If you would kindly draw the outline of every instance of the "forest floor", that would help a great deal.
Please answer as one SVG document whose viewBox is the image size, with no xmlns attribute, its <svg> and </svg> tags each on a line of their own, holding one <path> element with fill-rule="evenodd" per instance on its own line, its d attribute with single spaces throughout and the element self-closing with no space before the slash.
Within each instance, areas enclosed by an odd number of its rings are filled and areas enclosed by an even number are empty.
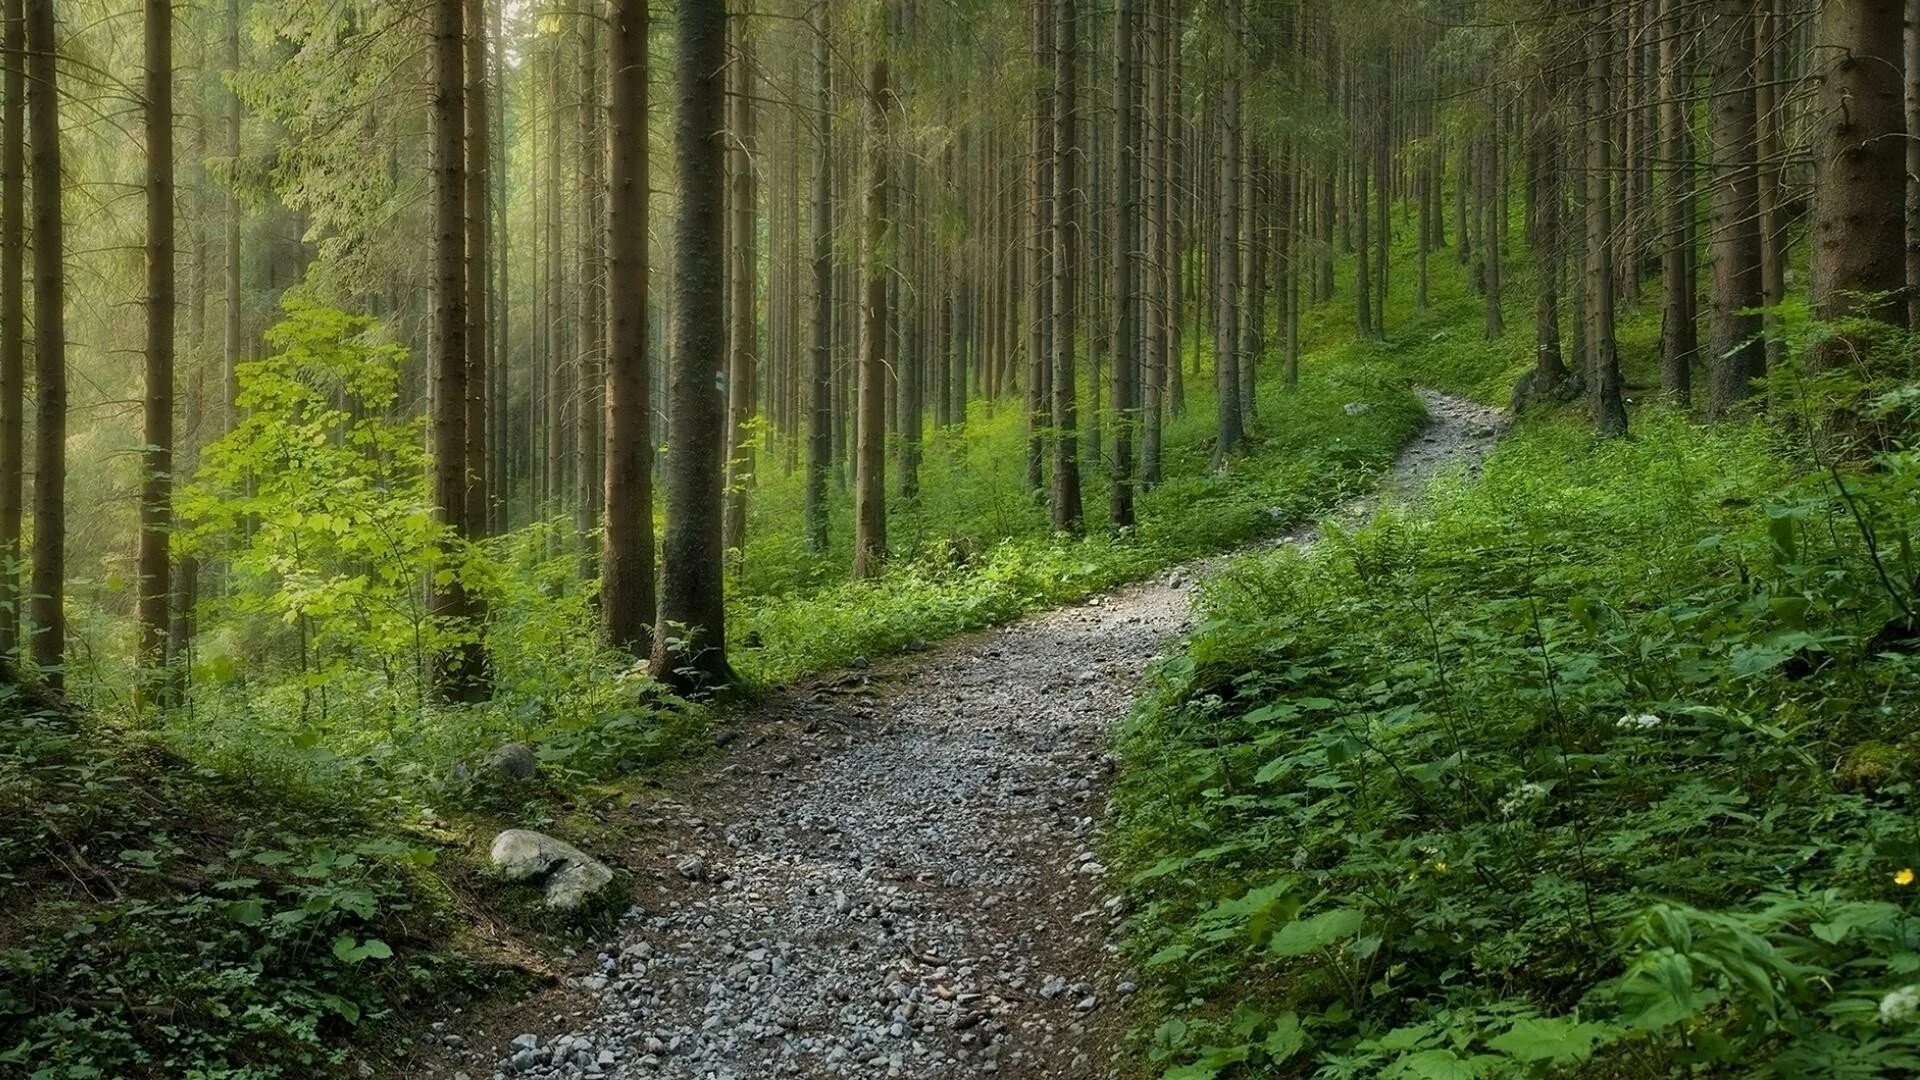
<svg viewBox="0 0 1920 1080">
<path fill-rule="evenodd" d="M 1220 561 L 1214 558 L 1005 627 L 782 692 L 746 711 L 718 736 L 725 749 L 611 826 L 631 837 L 635 905 L 610 939 L 579 959 L 581 972 L 513 1007 L 436 1025 L 437 1041 L 459 1047 L 409 1075 L 576 1077 L 1100 1077 L 1119 1061 L 1130 985 L 1111 957 L 1122 914 L 1100 861 L 1107 788 L 1114 766 L 1108 740 L 1159 654 L 1191 626 L 1193 589 Z M 1349 503 L 1336 517 L 1366 516 L 1385 494 L 1410 495 L 1443 468 L 1477 469 L 1507 423 L 1500 413 L 1464 399 L 1423 391 L 1431 422 L 1405 447 L 1380 492 Z M 1309 543 L 1315 531 L 1306 527 L 1273 542 Z"/>
</svg>

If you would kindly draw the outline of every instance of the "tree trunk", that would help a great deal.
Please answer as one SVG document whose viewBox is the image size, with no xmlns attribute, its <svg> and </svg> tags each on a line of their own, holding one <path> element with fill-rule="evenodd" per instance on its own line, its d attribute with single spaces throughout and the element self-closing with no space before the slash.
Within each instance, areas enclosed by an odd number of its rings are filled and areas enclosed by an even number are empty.
<svg viewBox="0 0 1920 1080">
<path fill-rule="evenodd" d="M 1902 5 L 1896 0 L 1828 0 L 1819 9 L 1817 54 L 1827 63 L 1821 79 L 1814 159 L 1816 168 L 1812 220 L 1812 298 L 1816 317 L 1823 320 L 1872 319 L 1898 327 L 1905 318 L 1899 292 L 1906 282 L 1901 211 L 1904 202 L 1905 164 L 1901 41 Z M 1865 384 L 1893 375 L 1902 355 L 1898 345 L 1855 331 L 1822 341 L 1814 351 L 1814 369 L 1825 372 L 1846 371 Z M 1828 435 L 1843 449 L 1863 453 L 1885 446 L 1889 432 L 1877 429 L 1849 405 L 1841 405 L 1827 420 Z"/>
<path fill-rule="evenodd" d="M 224 254 L 223 268 L 225 305 L 223 315 L 223 432 L 233 432 L 239 421 L 238 392 L 238 368 L 242 352 L 241 233 L 244 214 L 238 196 L 238 178 L 229 177 L 226 184 Z M 240 72 L 239 27 L 241 18 L 239 0 L 227 0 L 225 27 L 225 67 L 230 77 L 238 78 Z M 237 93 L 230 88 L 227 92 L 225 143 L 229 161 L 239 159 L 242 106 Z"/>
<path fill-rule="evenodd" d="M 1712 272 L 1708 341 L 1709 379 L 1707 416 L 1716 420 L 1753 393 L 1752 381 L 1764 374 L 1764 349 L 1759 337 L 1761 319 L 1747 312 L 1763 303 L 1756 167 L 1756 126 L 1753 87 L 1754 36 L 1751 18 L 1755 0 L 1716 0 L 1709 46 L 1712 59 L 1712 97 L 1709 121 L 1710 180 L 1713 186 L 1709 242 Z"/>
<path fill-rule="evenodd" d="M 857 580 L 879 576 L 887 553 L 884 449 L 887 372 L 887 267 L 884 261 L 891 223 L 889 219 L 888 100 L 889 65 L 882 32 L 870 68 L 865 106 L 866 140 L 865 229 L 863 259 L 864 298 L 861 324 L 857 454 L 855 466 L 855 534 L 853 576 Z M 891 14 L 883 0 L 878 25 L 884 28 Z"/>
<path fill-rule="evenodd" d="M 680 203 L 674 226 L 674 303 L 668 455 L 665 480 L 666 516 L 659 618 L 651 665 L 656 678 L 682 692 L 710 689 L 732 681 L 725 650 L 724 568 L 721 529 L 725 399 L 719 382 L 725 359 L 725 300 L 723 284 L 726 126 L 725 122 L 727 19 L 725 0 L 682 0 L 676 11 L 676 84 L 678 92 L 674 140 Z"/>
<path fill-rule="evenodd" d="M 434 0 L 432 30 L 433 97 L 431 107 L 433 271 L 432 340 L 435 392 L 432 405 L 433 482 L 436 511 L 451 540 L 441 550 L 442 569 L 451 577 L 430 587 L 430 608 L 447 640 L 435 666 L 436 689 L 451 701 L 477 701 L 486 697 L 488 680 L 478 612 L 463 579 L 464 541 L 469 539 L 466 507 L 467 309 L 464 130 L 463 0 Z"/>
<path fill-rule="evenodd" d="M 808 437 L 805 492 L 805 518 L 809 549 L 817 553 L 828 550 L 827 480 L 833 457 L 833 321 L 834 299 L 832 175 L 833 170 L 830 6 L 820 5 L 817 17 L 814 69 L 816 156 L 813 178 L 813 241 L 812 264 L 814 291 L 812 342 L 808 374 Z"/>
<path fill-rule="evenodd" d="M 1353 213 L 1357 216 L 1354 307 L 1356 330 L 1361 339 L 1373 339 L 1375 326 L 1372 310 L 1374 301 L 1371 245 L 1370 241 L 1371 191 L 1371 167 L 1367 152 L 1362 150 L 1355 154 L 1351 166 L 1354 178 Z"/>
<path fill-rule="evenodd" d="M 602 545 L 600 605 L 607 644 L 639 658 L 649 654 L 655 609 L 651 421 L 651 377 L 648 354 L 648 234 L 649 200 L 648 0 L 613 0 L 609 14 L 608 359 L 604 498 L 606 513 Z"/>
<path fill-rule="evenodd" d="M 1166 45 L 1172 19 L 1165 13 L 1166 0 L 1149 0 L 1142 50 L 1147 66 L 1146 114 L 1142 150 L 1146 237 L 1143 273 L 1138 286 L 1140 309 L 1145 322 L 1143 333 L 1140 484 L 1146 488 L 1160 483 L 1162 432 L 1168 364 L 1168 328 L 1171 314 L 1166 305 L 1170 252 L 1168 217 L 1168 61 Z"/>
<path fill-rule="evenodd" d="M 1486 227 L 1484 231 L 1485 273 L 1485 333 L 1488 340 L 1495 340 L 1504 336 L 1502 234 L 1508 211 L 1500 142 L 1498 106 L 1495 102 L 1490 111 L 1493 126 L 1487 138 L 1483 161 L 1485 173 L 1485 209 Z"/>
<path fill-rule="evenodd" d="M 1691 402 L 1692 373 L 1698 348 L 1695 249 L 1694 144 L 1689 97 L 1691 86 L 1691 52 L 1685 37 L 1689 21 L 1681 0 L 1662 0 L 1663 29 L 1660 40 L 1661 88 L 1660 120 L 1666 175 L 1662 192 L 1663 222 L 1663 315 L 1661 345 L 1661 382 L 1663 391 L 1683 406 Z"/>
<path fill-rule="evenodd" d="M 747 493 L 756 469 L 753 424 L 756 411 L 757 353 L 755 326 L 758 263 L 756 245 L 757 230 L 755 174 L 758 150 L 755 144 L 752 72 L 753 64 L 748 8 L 743 4 L 730 19 L 734 42 L 732 72 L 736 89 L 730 98 L 733 136 L 729 145 L 731 192 L 730 352 L 728 380 L 729 418 L 728 459 L 723 544 L 728 551 L 740 552 L 746 544 Z"/>
<path fill-rule="evenodd" d="M 1077 214 L 1080 195 L 1076 175 L 1076 73 L 1077 23 L 1076 0 L 1053 0 L 1054 88 L 1052 261 L 1052 479 L 1050 505 L 1051 525 L 1056 532 L 1076 534 L 1082 529 L 1083 514 L 1076 439 L 1078 430 L 1075 361 L 1076 330 Z"/>
<path fill-rule="evenodd" d="M 1028 375 L 1025 391 L 1028 425 L 1025 484 L 1037 499 L 1045 486 L 1046 433 L 1049 426 L 1047 373 L 1050 361 L 1050 326 L 1048 322 L 1051 276 L 1048 260 L 1049 250 L 1052 108 L 1050 71 L 1052 14 L 1047 0 L 1031 0 L 1029 48 L 1034 65 L 1043 72 L 1035 88 L 1034 112 L 1029 124 L 1027 220 Z"/>
<path fill-rule="evenodd" d="M 1613 199 L 1612 143 L 1607 118 L 1611 105 L 1608 75 L 1611 59 L 1611 0 L 1602 0 L 1595 8 L 1595 17 L 1589 38 L 1587 132 L 1587 184 L 1586 228 L 1589 356 L 1587 381 L 1590 387 L 1592 416 L 1597 434 L 1604 438 L 1626 435 L 1627 423 L 1615 337 Z M 1485 242 L 1494 243 L 1490 234 Z"/>
<path fill-rule="evenodd" d="M 464 535 L 477 538 L 489 535 L 491 497 L 488 485 L 488 380 L 490 248 L 489 212 L 490 140 L 491 117 L 488 102 L 488 46 L 486 0 L 465 0 L 465 185 L 464 189 L 466 321 L 464 345 L 466 352 L 464 419 Z"/>
<path fill-rule="evenodd" d="M 0 678 L 17 678 L 21 608 L 20 579 L 24 487 L 25 167 L 25 79 L 24 0 L 4 0 L 4 100 L 0 104 Z"/>
<path fill-rule="evenodd" d="M 139 679 L 136 684 L 136 701 L 165 703 L 164 677 L 171 596 L 169 542 L 171 533 L 175 300 L 174 255 L 175 248 L 172 71 L 172 0 L 146 0 L 144 23 L 144 78 L 146 161 L 146 335 L 144 425 L 138 554 Z"/>
<path fill-rule="evenodd" d="M 54 0 L 27 0 L 24 13 L 29 141 L 32 155 L 34 328 L 36 388 L 32 564 L 28 610 L 31 657 L 48 686 L 57 691 L 64 686 L 64 571 L 67 392 L 65 363 L 63 193 Z"/>
<path fill-rule="evenodd" d="M 1560 395 L 1571 375 L 1563 358 L 1559 312 L 1564 286 L 1565 247 L 1564 181 L 1561 168 L 1560 145 L 1566 132 L 1553 118 L 1551 103 L 1559 84 L 1551 71 L 1542 73 L 1532 95 L 1532 128 L 1529 136 L 1530 174 L 1532 180 L 1533 230 L 1528 239 L 1534 255 L 1536 282 L 1535 332 L 1535 363 L 1526 399 L 1539 400 Z"/>
<path fill-rule="evenodd" d="M 1920 0 L 1907 0 L 1907 11 L 1904 30 L 1906 147 L 1906 254 L 1907 326 L 1910 331 L 1920 332 Z"/>
<path fill-rule="evenodd" d="M 508 154 L 505 120 L 507 110 L 505 74 L 507 67 L 502 29 L 504 1 L 491 5 L 492 81 L 498 92 L 485 120 L 491 127 L 488 191 L 492 194 L 484 209 L 489 217 L 486 260 L 492 268 L 492 294 L 487 302 L 492 324 L 488 330 L 490 376 L 486 382 L 489 415 L 486 443 L 488 459 L 484 488 L 487 498 L 488 534 L 502 534 L 511 527 L 508 500 L 512 489 L 509 448 L 511 384 L 509 359 L 510 331 L 510 248 L 507 227 L 510 204 Z"/>
<path fill-rule="evenodd" d="M 1426 164 L 1417 166 L 1415 179 L 1417 211 L 1416 275 L 1414 298 L 1414 312 L 1416 316 L 1426 315 L 1428 308 L 1429 284 L 1429 252 L 1433 246 L 1431 206 L 1434 200 L 1432 188 L 1432 170 Z"/>
<path fill-rule="evenodd" d="M 1775 82 L 1777 75 L 1778 29 L 1784 22 L 1777 10 L 1778 0 L 1758 0 L 1754 19 L 1755 41 L 1756 193 L 1762 298 L 1765 311 L 1762 323 L 1768 338 L 1763 346 L 1764 370 L 1772 368 L 1784 359 L 1784 344 L 1777 338 L 1781 323 L 1779 308 L 1785 298 L 1786 233 L 1784 215 L 1781 205 L 1780 158 L 1783 152 Z"/>
<path fill-rule="evenodd" d="M 1111 95 L 1114 123 L 1111 164 L 1111 260 L 1113 303 L 1110 336 L 1109 408 L 1112 413 L 1112 454 L 1109 464 L 1111 489 L 1109 522 L 1116 531 L 1134 525 L 1134 430 L 1137 424 L 1133 379 L 1141 354 L 1138 332 L 1140 208 L 1135 198 L 1138 186 L 1138 141 L 1137 78 L 1138 0 L 1117 0 L 1113 22 L 1113 61 Z"/>
<path fill-rule="evenodd" d="M 906 261 L 902 270 L 891 275 L 893 292 L 888 309 L 895 360 L 889 367 L 895 373 L 897 394 L 896 429 L 900 437 L 898 490 L 901 498 L 909 502 L 919 497 L 919 470 L 923 432 L 923 406 L 921 378 L 924 358 L 917 344 L 924 305 L 924 289 L 908 287 L 910 282 L 918 281 L 922 263 L 918 206 L 918 169 L 912 158 L 908 158 L 901 182 L 900 223 L 896 228 L 895 248 Z M 1008 347 L 1006 355 L 1011 358 L 1012 350 Z"/>
<path fill-rule="evenodd" d="M 598 31 L 602 19 L 599 11 L 590 11 L 578 19 L 576 160 L 577 164 L 575 336 L 576 391 L 573 406 L 574 523 L 578 544 L 578 576 L 584 581 L 596 576 L 598 548 L 588 540 L 599 518 L 604 466 L 604 352 L 605 312 L 602 304 L 604 227 L 602 217 L 603 180 L 600 171 L 604 161 Z"/>
<path fill-rule="evenodd" d="M 1227 75 L 1220 125 L 1219 185 L 1217 192 L 1219 286 L 1216 304 L 1215 394 L 1217 401 L 1217 431 L 1213 468 L 1222 469 L 1230 455 L 1237 451 L 1243 436 L 1243 415 L 1240 407 L 1238 350 L 1242 339 L 1238 321 L 1247 314 L 1240 310 L 1239 208 L 1241 155 L 1239 147 L 1241 87 L 1237 60 Z M 1237 35 L 1240 29 L 1239 6 L 1245 0 L 1228 0 L 1225 6 L 1229 34 Z"/>
</svg>

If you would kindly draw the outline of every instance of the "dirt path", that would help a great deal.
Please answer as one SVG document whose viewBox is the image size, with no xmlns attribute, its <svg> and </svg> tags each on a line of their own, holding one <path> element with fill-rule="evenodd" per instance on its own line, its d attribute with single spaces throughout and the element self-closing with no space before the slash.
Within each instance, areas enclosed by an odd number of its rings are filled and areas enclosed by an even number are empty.
<svg viewBox="0 0 1920 1080">
<path fill-rule="evenodd" d="M 569 1003 L 508 1047 L 478 1047 L 486 1062 L 472 1076 L 739 1078 L 812 1077 L 1098 1077 L 1107 1074 L 1121 1021 L 1117 1002 L 1131 991 L 1106 961 L 1119 916 L 1097 855 L 1112 760 L 1105 749 L 1109 727 L 1125 714 L 1141 673 L 1190 621 L 1191 582 L 1212 562 L 774 699 L 741 720 L 728 751 L 673 801 L 651 805 L 635 823 L 656 845 L 640 871 L 635 910 L 596 959 L 599 973 L 575 979 Z M 1432 423 L 1404 450 L 1386 487 L 1406 492 L 1443 467 L 1463 462 L 1476 469 L 1504 423 L 1495 411 L 1428 392 Z M 1349 508 L 1366 513 L 1377 496 Z"/>
</svg>

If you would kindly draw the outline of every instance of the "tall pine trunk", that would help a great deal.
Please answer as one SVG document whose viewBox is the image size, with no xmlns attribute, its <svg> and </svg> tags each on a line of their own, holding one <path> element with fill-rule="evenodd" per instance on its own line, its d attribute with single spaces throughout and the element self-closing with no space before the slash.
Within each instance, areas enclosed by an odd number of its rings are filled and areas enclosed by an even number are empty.
<svg viewBox="0 0 1920 1080">
<path fill-rule="evenodd" d="M 1050 507 L 1051 525 L 1056 532 L 1077 534 L 1082 529 L 1083 513 L 1076 440 L 1078 431 L 1075 359 L 1076 335 L 1077 215 L 1080 193 L 1076 176 L 1077 135 L 1076 62 L 1078 23 L 1075 0 L 1052 0 L 1054 23 L 1054 124 L 1052 146 L 1053 183 L 1052 252 L 1052 469 Z"/>
<path fill-rule="evenodd" d="M 682 0 L 676 11 L 676 109 L 674 142 L 680 202 L 674 225 L 674 296 L 668 454 L 665 479 L 666 517 L 658 625 L 654 641 L 652 667 L 655 678 L 680 691 L 711 689 L 732 680 L 725 650 L 724 568 L 721 529 L 725 401 L 720 379 L 726 356 L 724 296 L 727 14 L 725 0 Z"/>
<path fill-rule="evenodd" d="M 1594 430 L 1603 438 L 1626 435 L 1627 423 L 1615 335 L 1615 290 L 1612 139 L 1609 130 L 1610 92 L 1611 0 L 1601 0 L 1595 7 L 1589 42 L 1587 101 L 1586 254 L 1588 318 L 1588 381 Z M 1494 243 L 1490 229 L 1485 243 Z"/>
<path fill-rule="evenodd" d="M 449 539 L 440 552 L 441 569 L 430 586 L 430 608 L 445 639 L 435 665 L 435 688 L 450 701 L 482 700 L 488 691 L 484 648 L 475 604 L 467 591 L 462 565 L 469 521 L 466 511 L 467 308 L 464 125 L 463 0 L 435 0 L 432 12 L 431 192 L 432 254 L 431 351 L 435 388 L 432 403 L 433 487 L 436 511 Z"/>
<path fill-rule="evenodd" d="M 812 201 L 812 266 L 814 294 L 812 340 L 807 376 L 808 428 L 805 492 L 805 519 L 809 548 L 815 552 L 824 552 L 828 545 L 827 481 L 833 458 L 833 328 L 834 294 L 833 240 L 833 169 L 830 7 L 821 4 L 817 17 L 814 65 L 815 149 Z"/>
<path fill-rule="evenodd" d="M 24 0 L 4 0 L 4 101 L 0 103 L 0 676 L 11 678 L 18 672 L 20 619 L 22 615 L 20 586 L 24 489 L 25 279 L 25 79 Z"/>
<path fill-rule="evenodd" d="M 1817 54 L 1827 62 L 1821 78 L 1815 151 L 1814 205 L 1811 225 L 1813 298 L 1816 317 L 1825 320 L 1867 319 L 1900 326 L 1905 314 L 1898 298 L 1905 279 L 1902 212 L 1905 182 L 1904 117 L 1901 58 L 1902 5 L 1896 0 L 1828 0 L 1819 9 Z M 1864 384 L 1894 374 L 1901 355 L 1898 347 L 1855 331 L 1821 342 L 1813 354 L 1816 371 L 1848 371 Z M 1837 406 L 1827 422 L 1828 433 L 1845 451 L 1866 452 L 1883 446 L 1890 433 L 1875 427 L 1848 403 Z"/>
<path fill-rule="evenodd" d="M 1138 304 L 1140 215 L 1136 197 L 1138 187 L 1137 32 L 1139 0 L 1118 0 L 1113 19 L 1113 61 L 1111 95 L 1114 124 L 1110 178 L 1112 213 L 1110 221 L 1113 305 L 1110 332 L 1109 408 L 1112 414 L 1112 455 L 1108 464 L 1111 485 L 1109 522 L 1117 530 L 1134 524 L 1134 432 L 1137 422 L 1133 380 L 1140 357 Z"/>
<path fill-rule="evenodd" d="M 1689 23 L 1684 0 L 1661 0 L 1663 25 L 1660 41 L 1660 126 L 1665 167 L 1661 193 L 1663 246 L 1663 309 L 1661 347 L 1661 385 L 1664 392 L 1683 405 L 1691 402 L 1692 376 L 1698 347 L 1695 237 L 1694 142 L 1689 100 L 1691 89 L 1691 52 L 1686 39 Z"/>
<path fill-rule="evenodd" d="M 169 546 L 172 524 L 172 481 L 175 300 L 174 253 L 175 249 L 172 72 L 172 0 L 145 0 L 143 88 L 147 158 L 146 197 L 146 334 L 144 424 L 138 555 L 139 681 L 136 688 L 146 700 L 165 702 L 164 674 L 171 596 Z"/>
<path fill-rule="evenodd" d="M 1027 171 L 1027 255 L 1028 359 L 1025 392 L 1028 431 L 1025 478 L 1026 488 L 1038 498 L 1045 485 L 1046 436 L 1049 423 L 1048 371 L 1050 362 L 1050 243 L 1052 99 L 1050 78 L 1052 14 L 1048 0 L 1030 0 L 1029 52 L 1042 77 L 1036 81 L 1033 115 L 1029 122 L 1029 147 Z"/>
<path fill-rule="evenodd" d="M 1764 373 L 1764 349 L 1759 337 L 1761 319 L 1750 312 L 1763 302 L 1756 158 L 1756 125 L 1753 82 L 1754 38 L 1752 19 L 1754 0 L 1716 0 L 1708 43 L 1713 71 L 1709 120 L 1709 165 L 1712 199 L 1709 241 L 1712 271 L 1707 351 L 1709 366 L 1707 417 L 1719 418 L 1753 393 L 1752 381 Z"/>
<path fill-rule="evenodd" d="M 855 580 L 873 577 L 880 573 L 887 552 L 884 448 L 888 357 L 887 342 L 887 269 L 884 249 L 889 237 L 888 93 L 889 65 L 883 32 L 876 35 L 865 100 L 866 150 L 865 234 L 863 240 L 863 275 L 855 475 L 855 531 L 853 573 Z M 889 15 L 884 1 L 875 26 L 884 28 Z"/>
<path fill-rule="evenodd" d="M 35 423 L 32 564 L 28 606 L 31 657 L 49 688 L 58 690 L 64 686 L 64 571 L 67 392 L 65 363 L 63 193 L 54 0 L 27 0 L 24 15 L 29 143 L 32 155 Z"/>
<path fill-rule="evenodd" d="M 648 0 L 614 0 L 609 11 L 608 317 L 604 499 L 606 509 L 601 558 L 601 610 L 606 643 L 639 658 L 649 654 L 655 609 L 651 423 L 651 375 L 648 356 L 648 243 L 649 189 Z"/>
<path fill-rule="evenodd" d="M 753 63 L 748 7 L 744 4 L 730 17 L 734 43 L 731 68 L 735 88 L 730 100 L 732 138 L 729 145 L 730 181 L 730 353 L 727 383 L 729 404 L 729 443 L 723 543 L 730 552 L 745 548 L 747 495 L 756 468 L 753 426 L 756 409 L 757 364 L 756 319 L 757 277 L 756 156 L 752 75 Z"/>
<path fill-rule="evenodd" d="M 491 522 L 488 477 L 488 382 L 490 246 L 489 192 L 491 115 L 488 106 L 488 46 L 486 0 L 465 0 L 464 78 L 465 170 L 464 182 L 466 324 L 464 338 L 466 361 L 464 415 L 464 534 L 471 537 L 487 536 Z"/>
</svg>

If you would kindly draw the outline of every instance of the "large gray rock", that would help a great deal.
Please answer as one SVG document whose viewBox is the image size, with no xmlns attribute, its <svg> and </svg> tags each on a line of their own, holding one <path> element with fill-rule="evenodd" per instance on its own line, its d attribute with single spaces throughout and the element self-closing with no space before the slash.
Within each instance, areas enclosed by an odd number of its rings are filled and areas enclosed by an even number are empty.
<svg viewBox="0 0 1920 1080">
<path fill-rule="evenodd" d="M 512 881 L 543 879 L 547 906 L 561 910 L 575 910 L 592 896 L 612 883 L 614 875 L 610 868 L 568 843 L 532 830 L 510 829 L 498 833 L 491 847 L 490 858 L 503 877 Z"/>
<path fill-rule="evenodd" d="M 538 760 L 532 749 L 524 743 L 514 742 L 503 745 L 494 752 L 488 763 L 494 771 L 511 780 L 530 780 L 538 773 Z"/>
</svg>

